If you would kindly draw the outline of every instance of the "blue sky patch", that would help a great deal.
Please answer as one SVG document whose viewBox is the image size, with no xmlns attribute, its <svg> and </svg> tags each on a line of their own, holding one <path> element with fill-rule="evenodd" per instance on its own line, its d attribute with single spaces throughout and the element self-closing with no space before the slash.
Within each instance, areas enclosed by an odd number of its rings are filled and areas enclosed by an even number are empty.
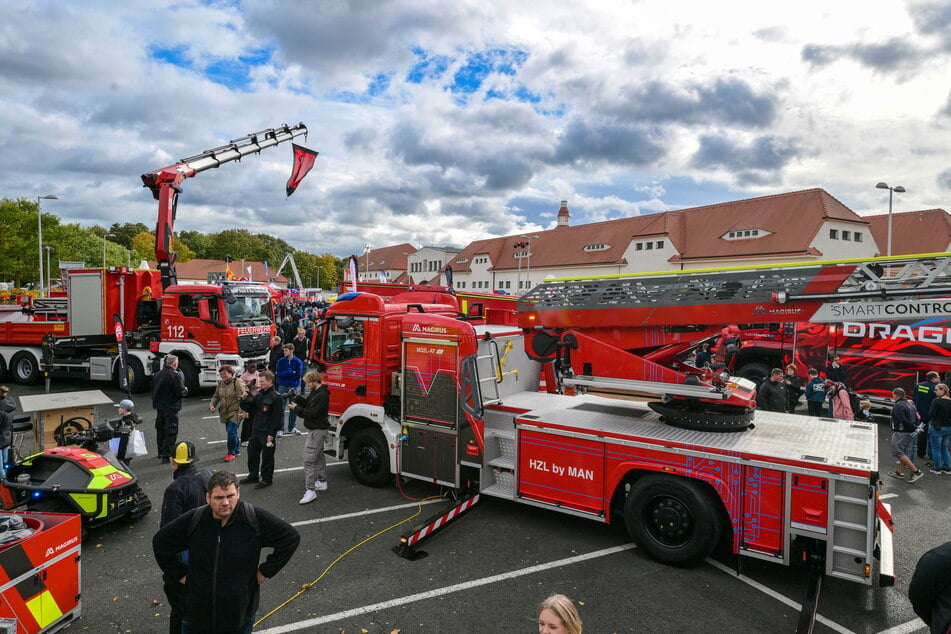
<svg viewBox="0 0 951 634">
<path fill-rule="evenodd" d="M 454 93 L 470 94 L 480 89 L 486 78 L 493 74 L 500 74 L 512 76 L 516 75 L 519 67 L 524 63 L 528 56 L 525 51 L 517 49 L 502 49 L 499 48 L 481 52 L 471 53 L 467 58 L 466 62 L 454 75 L 450 90 Z"/>
<path fill-rule="evenodd" d="M 431 56 L 423 49 L 417 47 L 412 49 L 412 53 L 418 58 L 418 62 L 411 68 L 406 77 L 406 81 L 410 83 L 420 83 L 428 79 L 437 79 L 443 75 L 448 68 L 450 62 L 450 58 L 443 56 Z"/>
<path fill-rule="evenodd" d="M 149 57 L 159 61 L 183 68 L 192 69 L 192 60 L 185 56 L 187 48 L 183 45 L 170 47 L 149 46 Z"/>
</svg>

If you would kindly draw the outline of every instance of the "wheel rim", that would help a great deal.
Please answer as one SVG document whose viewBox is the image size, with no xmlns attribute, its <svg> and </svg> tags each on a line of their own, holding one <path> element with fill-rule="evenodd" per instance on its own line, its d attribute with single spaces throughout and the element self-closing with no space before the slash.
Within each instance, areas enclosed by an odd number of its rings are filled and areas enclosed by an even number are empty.
<svg viewBox="0 0 951 634">
<path fill-rule="evenodd" d="M 356 458 L 356 465 L 360 472 L 364 474 L 373 474 L 379 469 L 380 463 L 380 456 L 376 448 L 370 443 L 364 443 L 359 448 Z"/>
<path fill-rule="evenodd" d="M 695 526 L 690 510 L 679 498 L 664 495 L 653 498 L 646 506 L 644 512 L 644 524 L 650 537 L 657 542 L 668 547 L 681 547 L 687 544 L 693 535 Z"/>
<path fill-rule="evenodd" d="M 22 359 L 16 363 L 15 369 L 15 373 L 18 378 L 22 380 L 28 380 L 33 374 L 33 364 L 27 359 Z"/>
</svg>

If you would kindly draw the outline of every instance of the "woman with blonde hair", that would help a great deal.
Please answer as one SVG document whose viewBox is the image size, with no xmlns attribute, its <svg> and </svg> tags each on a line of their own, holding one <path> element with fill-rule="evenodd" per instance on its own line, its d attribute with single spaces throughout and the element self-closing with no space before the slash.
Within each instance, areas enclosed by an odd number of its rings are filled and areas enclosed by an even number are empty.
<svg viewBox="0 0 951 634">
<path fill-rule="evenodd" d="M 538 634 L 582 634 L 582 623 L 578 612 L 571 599 L 561 594 L 553 594 L 540 604 L 538 610 Z"/>
</svg>

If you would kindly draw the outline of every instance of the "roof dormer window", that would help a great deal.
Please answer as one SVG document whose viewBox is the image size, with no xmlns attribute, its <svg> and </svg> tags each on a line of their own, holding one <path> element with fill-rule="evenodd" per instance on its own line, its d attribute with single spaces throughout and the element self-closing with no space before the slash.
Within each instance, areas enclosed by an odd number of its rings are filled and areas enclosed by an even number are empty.
<svg viewBox="0 0 951 634">
<path fill-rule="evenodd" d="M 771 234 L 772 232 L 760 229 L 738 229 L 736 230 L 732 230 L 720 237 L 723 239 L 732 240 L 750 239 L 764 237 Z"/>
<path fill-rule="evenodd" d="M 587 252 L 607 250 L 607 249 L 611 248 L 610 245 L 603 243 L 595 243 L 591 244 L 583 246 L 583 251 Z"/>
</svg>

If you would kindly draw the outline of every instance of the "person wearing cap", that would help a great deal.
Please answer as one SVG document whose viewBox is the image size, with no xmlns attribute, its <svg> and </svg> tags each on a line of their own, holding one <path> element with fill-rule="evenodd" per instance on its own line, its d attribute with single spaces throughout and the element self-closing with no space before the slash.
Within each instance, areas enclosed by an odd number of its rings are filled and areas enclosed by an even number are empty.
<svg viewBox="0 0 951 634">
<path fill-rule="evenodd" d="M 185 385 L 183 373 L 179 369 L 179 358 L 175 355 L 169 354 L 164 357 L 164 368 L 153 376 L 152 389 L 153 408 L 156 412 L 156 420 L 155 424 L 157 435 L 158 456 L 161 462 L 169 462 L 169 457 L 177 442 L 179 419 L 179 412 L 182 407 L 182 397 L 187 396 L 188 390 Z"/>
<path fill-rule="evenodd" d="M 166 526 L 181 515 L 206 503 L 207 483 L 213 472 L 207 468 L 199 469 L 196 464 L 198 460 L 195 447 L 191 442 L 183 441 L 177 444 L 170 461 L 173 480 L 166 489 L 164 494 L 160 520 L 160 528 Z M 164 589 L 171 610 L 169 634 L 179 634 L 182 630 L 181 596 L 183 589 L 178 577 L 163 575 Z"/>
<path fill-rule="evenodd" d="M 232 462 L 240 453 L 240 439 L 238 431 L 239 422 L 243 413 L 240 407 L 240 401 L 248 396 L 248 390 L 246 384 L 241 379 L 236 377 L 234 368 L 229 365 L 222 365 L 219 369 L 219 379 L 208 410 L 212 412 L 218 411 L 220 422 L 225 425 L 227 441 L 227 452 L 225 458 L 225 462 Z"/>
<path fill-rule="evenodd" d="M 130 440 L 131 434 L 142 421 L 138 415 L 134 413 L 134 402 L 130 399 L 124 399 L 115 405 L 121 418 L 118 420 L 110 422 L 110 426 L 119 440 L 118 447 L 116 454 L 117 458 L 123 462 L 130 463 L 133 457 L 126 454 Z"/>
</svg>

